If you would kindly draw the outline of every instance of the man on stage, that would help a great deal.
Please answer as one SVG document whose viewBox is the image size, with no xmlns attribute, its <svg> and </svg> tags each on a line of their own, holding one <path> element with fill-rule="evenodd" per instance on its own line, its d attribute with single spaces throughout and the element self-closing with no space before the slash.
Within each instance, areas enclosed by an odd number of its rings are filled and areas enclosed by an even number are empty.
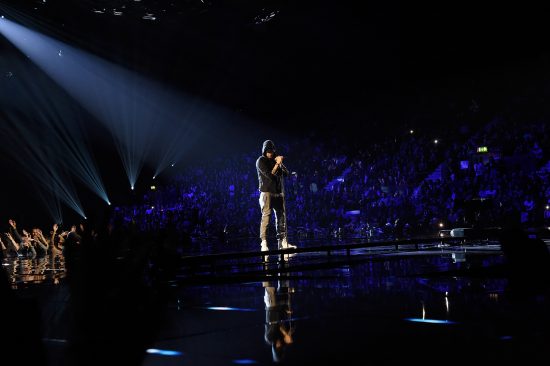
<svg viewBox="0 0 550 366">
<path fill-rule="evenodd" d="M 296 248 L 296 246 L 289 244 L 287 240 L 287 227 L 285 207 L 284 188 L 284 177 L 288 176 L 289 172 L 283 164 L 283 156 L 277 156 L 274 143 L 270 139 L 263 142 L 262 151 L 262 155 L 256 160 L 256 167 L 258 175 L 260 195 L 259 201 L 262 215 L 260 228 L 261 250 L 265 251 L 269 250 L 267 243 L 267 230 L 271 215 L 271 211 L 274 210 L 275 214 L 276 231 L 279 249 Z"/>
</svg>

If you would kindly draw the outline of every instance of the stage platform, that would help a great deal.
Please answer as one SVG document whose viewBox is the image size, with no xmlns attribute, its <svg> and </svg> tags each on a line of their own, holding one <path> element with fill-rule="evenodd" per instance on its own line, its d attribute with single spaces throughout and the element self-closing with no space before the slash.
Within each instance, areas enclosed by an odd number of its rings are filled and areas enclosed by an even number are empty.
<svg viewBox="0 0 550 366">
<path fill-rule="evenodd" d="M 120 256 L 111 263 L 85 263 L 89 272 L 82 276 L 64 277 L 64 261 L 43 262 L 17 259 L 4 261 L 16 298 L 36 311 L 40 324 L 25 331 L 37 331 L 47 365 L 89 364 L 122 362 L 129 365 L 225 365 L 246 364 L 269 365 L 276 363 L 292 365 L 317 364 L 370 364 L 503 362 L 513 358 L 527 361 L 549 361 L 546 346 L 550 340 L 549 296 L 547 291 L 526 292 L 511 288 L 499 242 L 482 240 L 464 242 L 452 239 L 425 238 L 417 240 L 370 242 L 361 240 L 325 242 L 319 241 L 295 242 L 297 250 L 260 252 L 258 240 L 250 239 L 225 242 L 197 241 L 171 259 L 171 270 L 153 278 L 150 271 L 155 266 L 150 257 L 140 271 L 133 271 L 137 255 Z"/>
</svg>

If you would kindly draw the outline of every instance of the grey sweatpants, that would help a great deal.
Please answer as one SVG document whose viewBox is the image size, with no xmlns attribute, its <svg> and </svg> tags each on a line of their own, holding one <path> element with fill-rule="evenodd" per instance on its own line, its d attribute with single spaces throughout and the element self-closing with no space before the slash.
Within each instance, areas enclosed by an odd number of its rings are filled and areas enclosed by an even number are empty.
<svg viewBox="0 0 550 366">
<path fill-rule="evenodd" d="M 272 210 L 274 210 L 275 214 L 276 233 L 279 240 L 286 238 L 287 229 L 284 194 L 273 194 L 266 192 L 261 192 L 259 199 L 260 206 L 262 215 L 260 229 L 260 240 L 267 240 L 267 229 L 269 225 Z"/>
</svg>

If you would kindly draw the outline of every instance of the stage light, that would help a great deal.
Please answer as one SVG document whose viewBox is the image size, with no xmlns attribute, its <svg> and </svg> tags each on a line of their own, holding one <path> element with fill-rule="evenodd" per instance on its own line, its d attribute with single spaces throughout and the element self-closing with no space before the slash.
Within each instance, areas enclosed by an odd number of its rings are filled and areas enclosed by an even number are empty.
<svg viewBox="0 0 550 366">
<path fill-rule="evenodd" d="M 155 180 L 156 178 L 156 176 L 152 176 L 154 177 L 151 179 Z"/>
<path fill-rule="evenodd" d="M 434 142 L 434 144 L 438 144 L 439 140 L 438 142 L 438 139 L 435 139 Z"/>
<path fill-rule="evenodd" d="M 135 184 L 151 140 L 152 132 L 156 122 L 155 117 L 161 107 L 147 94 L 154 89 L 138 76 L 128 71 L 68 45 L 7 20 L 0 23 L 0 33 L 8 39 L 25 54 L 52 79 L 63 88 L 110 130 L 131 185 Z"/>
<path fill-rule="evenodd" d="M 149 188 L 154 191 L 155 189 L 156 191 L 156 186 L 153 185 Z"/>
<path fill-rule="evenodd" d="M 134 190 L 134 186 L 131 186 L 131 190 Z"/>
<path fill-rule="evenodd" d="M 254 360 L 250 359 L 235 359 L 237 360 L 233 360 L 233 362 L 234 364 L 243 365 L 257 364 L 258 362 Z"/>
<path fill-rule="evenodd" d="M 111 202 L 107 202 L 108 205 L 111 206 Z"/>
<path fill-rule="evenodd" d="M 183 353 L 178 351 L 169 350 L 155 349 L 148 349 L 145 351 L 149 354 L 155 354 L 165 356 L 179 356 L 183 355 Z"/>
<path fill-rule="evenodd" d="M 33 186 L 35 186 L 35 191 L 38 195 L 46 207 L 49 212 L 53 222 L 58 223 L 60 226 L 62 222 L 62 210 L 61 206 L 60 197 L 54 194 L 54 192 L 50 190 L 49 185 L 44 183 L 38 184 L 38 180 L 32 178 Z"/>
<path fill-rule="evenodd" d="M 550 210 L 550 205 L 547 205 L 545 206 L 546 210 Z"/>
<path fill-rule="evenodd" d="M 23 169 L 22 172 L 27 175 L 30 179 L 39 181 L 41 186 L 46 190 L 53 195 L 54 200 L 52 201 L 48 199 L 44 200 L 53 218 L 56 219 L 60 216 L 59 209 L 54 201 L 58 199 L 62 201 L 81 216 L 84 217 L 83 209 L 70 176 L 68 175 L 69 171 L 63 165 L 59 158 L 55 158 L 55 148 L 49 144 L 42 143 L 45 137 L 52 137 L 47 134 L 38 135 L 36 131 L 44 131 L 43 126 L 38 125 L 28 126 L 25 120 L 17 116 L 6 113 L 7 118 L 0 126 L 0 133 L 4 136 L 12 136 L 3 142 L 7 152 L 13 155 L 13 158 L 17 160 Z M 21 136 L 25 136 L 25 143 L 20 142 Z M 18 93 L 17 89 L 13 92 Z M 30 141 L 34 143 L 27 143 Z"/>
<path fill-rule="evenodd" d="M 415 133 L 413 132 L 415 131 L 411 129 L 409 132 L 411 134 Z"/>
<path fill-rule="evenodd" d="M 444 223 L 440 222 L 439 225 L 439 227 L 442 227 L 440 228 L 444 227 Z"/>
<path fill-rule="evenodd" d="M 258 310 L 254 309 L 246 308 L 226 307 L 206 307 L 207 310 L 222 311 L 233 311 L 250 312 L 254 312 Z"/>
<path fill-rule="evenodd" d="M 130 184 L 134 187 L 146 159 L 155 167 L 154 173 L 155 177 L 168 166 L 174 167 L 177 162 L 198 143 L 200 135 L 209 135 L 212 130 L 220 130 L 219 121 L 224 121 L 223 126 L 230 126 L 233 119 L 242 119 L 240 115 L 218 107 L 198 98 L 170 90 L 166 86 L 93 55 L 6 19 L 0 22 L 0 33 L 13 43 L 22 52 L 77 101 L 110 131 Z"/>
<path fill-rule="evenodd" d="M 406 321 L 423 323 L 436 324 L 456 324 L 456 322 L 447 320 L 431 319 L 410 318 L 409 318 L 406 319 Z"/>
<path fill-rule="evenodd" d="M 38 136 L 38 140 L 49 139 L 49 150 L 43 159 L 48 161 L 59 160 L 59 165 L 76 176 L 90 189 L 100 197 L 107 202 L 108 198 L 97 168 L 85 142 L 85 134 L 82 128 L 82 110 L 74 105 L 66 101 L 67 96 L 55 87 L 51 87 L 51 80 L 25 69 L 18 73 L 18 90 L 13 93 L 19 97 L 34 101 L 31 105 L 26 106 L 25 112 L 35 117 L 42 126 L 42 131 L 48 131 L 44 136 Z M 59 43 L 54 45 L 51 39 L 23 27 L 13 22 L 7 20 L 0 23 L 0 32 L 47 73 L 52 76 L 48 71 L 56 65 L 65 69 L 66 77 L 71 78 L 75 77 L 74 70 L 57 56 L 66 56 L 64 44 Z M 9 117 L 18 124 L 22 123 L 23 116 L 15 114 Z M 29 133 L 22 134 L 28 139 L 29 134 L 35 134 L 36 126 L 28 126 Z"/>
<path fill-rule="evenodd" d="M 151 20 L 153 21 L 157 19 L 155 18 L 153 13 L 146 13 L 146 15 L 142 17 L 142 19 L 147 20 Z"/>
</svg>

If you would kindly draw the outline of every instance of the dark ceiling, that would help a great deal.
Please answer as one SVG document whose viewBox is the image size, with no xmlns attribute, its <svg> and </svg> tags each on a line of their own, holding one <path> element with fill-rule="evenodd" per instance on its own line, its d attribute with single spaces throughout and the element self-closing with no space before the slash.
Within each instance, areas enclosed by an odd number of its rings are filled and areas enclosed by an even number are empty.
<svg viewBox="0 0 550 366">
<path fill-rule="evenodd" d="M 364 119 L 364 110 L 397 123 L 402 116 L 395 113 L 404 96 L 438 89 L 438 84 L 456 83 L 457 90 L 472 83 L 494 82 L 503 78 L 526 77 L 540 71 L 547 56 L 545 11 L 526 4 L 489 6 L 470 1 L 453 1 L 444 3 L 416 2 L 345 1 L 235 0 L 125 0 L 109 1 L 13 0 L 0 2 L 20 12 L 18 19 L 56 37 L 129 68 L 262 121 L 282 123 L 297 127 L 296 121 L 307 128 L 337 116 L 353 124 Z"/>
<path fill-rule="evenodd" d="M 308 1 L 160 1 L 50 1 L 11 1 L 12 5 L 36 21 L 27 24 L 39 26 L 41 32 L 46 32 L 110 60 L 175 86 L 193 94 L 202 96 L 257 119 L 273 119 L 280 120 L 337 114 L 381 95 L 391 93 L 392 82 L 399 79 L 399 29 L 398 14 L 392 14 L 392 6 L 375 3 L 342 2 L 336 3 Z"/>
</svg>

